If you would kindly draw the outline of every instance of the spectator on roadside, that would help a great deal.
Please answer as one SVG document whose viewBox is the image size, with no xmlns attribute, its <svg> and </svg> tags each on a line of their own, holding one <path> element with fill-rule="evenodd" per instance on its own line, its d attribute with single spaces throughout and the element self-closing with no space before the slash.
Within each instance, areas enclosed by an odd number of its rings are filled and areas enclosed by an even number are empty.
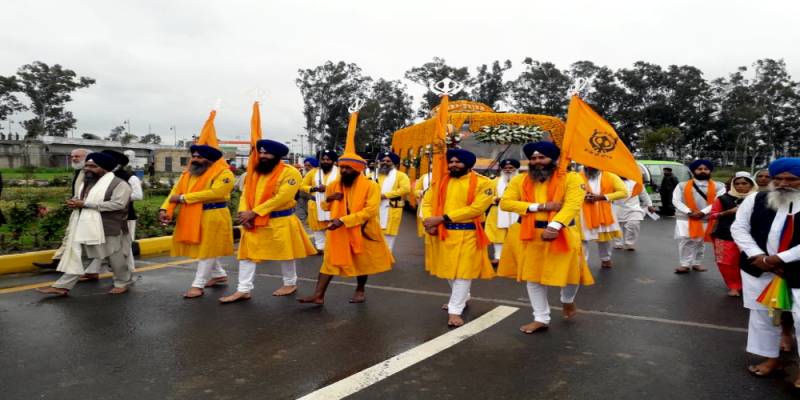
<svg viewBox="0 0 800 400">
<path fill-rule="evenodd" d="M 758 192 L 769 191 L 769 185 L 771 178 L 767 169 L 761 169 L 755 173 L 755 181 L 757 185 Z"/>
<path fill-rule="evenodd" d="M 671 168 L 663 168 L 663 177 L 659 187 L 659 192 L 661 200 L 660 214 L 663 216 L 675 216 L 675 208 L 672 201 L 674 188 L 675 189 L 679 183 L 677 179 L 673 174 Z"/>
<path fill-rule="evenodd" d="M 733 240 L 729 227 L 733 224 L 738 207 L 748 195 L 757 192 L 756 183 L 748 173 L 743 171 L 736 173 L 730 184 L 731 188 L 727 193 L 720 196 L 714 201 L 709 217 L 709 221 L 717 221 L 711 233 L 716 262 L 722 276 L 729 290 L 727 296 L 741 297 L 742 283 L 739 266 L 740 260 L 740 251 Z"/>
</svg>

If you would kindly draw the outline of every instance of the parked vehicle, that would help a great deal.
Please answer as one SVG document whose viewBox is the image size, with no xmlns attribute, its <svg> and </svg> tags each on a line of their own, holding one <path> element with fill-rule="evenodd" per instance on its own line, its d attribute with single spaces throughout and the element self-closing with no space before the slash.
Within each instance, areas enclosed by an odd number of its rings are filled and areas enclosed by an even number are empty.
<svg viewBox="0 0 800 400">
<path fill-rule="evenodd" d="M 681 182 L 687 181 L 691 178 L 691 174 L 687 166 L 677 162 L 660 160 L 641 160 L 637 161 L 643 176 L 643 184 L 650 195 L 655 207 L 659 207 L 661 204 L 659 189 L 663 175 L 663 168 L 671 168 L 674 176 Z"/>
</svg>

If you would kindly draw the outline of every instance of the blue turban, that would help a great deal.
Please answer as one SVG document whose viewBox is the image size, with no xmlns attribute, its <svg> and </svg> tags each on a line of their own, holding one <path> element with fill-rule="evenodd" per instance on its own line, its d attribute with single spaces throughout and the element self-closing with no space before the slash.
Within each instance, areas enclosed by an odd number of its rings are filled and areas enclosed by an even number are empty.
<svg viewBox="0 0 800 400">
<path fill-rule="evenodd" d="M 214 162 L 222 158 L 223 154 L 220 150 L 211 146 L 205 145 L 193 145 L 190 147 L 190 151 L 192 154 L 196 152 L 202 157 L 210 161 Z"/>
<path fill-rule="evenodd" d="M 335 162 L 337 161 L 339 157 L 337 153 L 333 150 L 323 150 L 319 156 L 321 160 L 321 158 L 326 156 L 330 158 L 331 160 Z"/>
<path fill-rule="evenodd" d="M 520 163 L 518 160 L 514 159 L 504 159 L 506 160 L 502 160 L 499 164 L 499 166 L 501 169 L 508 165 L 513 165 L 516 169 L 520 168 Z"/>
<path fill-rule="evenodd" d="M 122 167 L 126 166 L 129 162 L 130 161 L 128 157 L 122 153 L 114 150 L 106 149 L 108 150 L 102 150 L 101 152 L 105 154 L 107 154 L 111 156 L 116 160 L 118 165 Z"/>
<path fill-rule="evenodd" d="M 788 172 L 800 178 L 800 158 L 794 157 L 784 157 L 776 160 L 769 164 L 769 172 L 771 177 L 775 177 L 777 175 L 784 172 Z"/>
<path fill-rule="evenodd" d="M 304 158 L 304 163 L 308 163 L 314 167 L 316 167 L 315 168 L 319 166 L 319 160 L 313 157 L 309 157 L 305 159 Z"/>
<path fill-rule="evenodd" d="M 385 152 L 380 154 L 379 159 L 382 159 L 386 157 L 389 157 L 393 163 L 393 164 L 398 165 L 400 164 L 400 156 L 397 154 L 393 152 Z"/>
<path fill-rule="evenodd" d="M 466 168 L 469 169 L 473 167 L 476 162 L 476 158 L 475 154 L 466 150 L 460 149 L 448 149 L 446 155 L 448 161 L 454 157 L 460 161 L 465 164 Z"/>
<path fill-rule="evenodd" d="M 272 140 L 267 139 L 263 139 L 256 142 L 256 147 L 257 151 L 262 152 L 262 151 L 273 155 L 277 158 L 281 158 L 285 156 L 289 153 L 289 148 L 285 144 Z"/>
<path fill-rule="evenodd" d="M 705 165 L 710 171 L 714 171 L 714 166 L 712 162 L 708 160 L 702 159 L 698 159 L 689 164 L 689 168 L 692 173 L 699 167 L 703 165 Z"/>
<path fill-rule="evenodd" d="M 111 171 L 118 165 L 117 161 L 112 155 L 100 152 L 94 152 L 96 153 L 91 153 L 86 156 L 85 162 L 92 161 L 96 164 L 101 168 L 107 171 Z"/>
<path fill-rule="evenodd" d="M 526 144 L 523 148 L 523 151 L 528 158 L 530 159 L 533 154 L 537 152 L 553 160 L 557 160 L 560 155 L 560 151 L 558 147 L 553 143 L 548 141 L 539 141 Z"/>
</svg>

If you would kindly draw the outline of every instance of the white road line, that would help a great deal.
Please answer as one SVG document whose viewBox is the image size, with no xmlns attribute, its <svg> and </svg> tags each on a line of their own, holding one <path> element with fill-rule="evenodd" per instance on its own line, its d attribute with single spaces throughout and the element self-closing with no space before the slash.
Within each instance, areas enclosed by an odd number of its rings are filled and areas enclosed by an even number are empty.
<svg viewBox="0 0 800 400">
<path fill-rule="evenodd" d="M 340 399 L 353 394 L 411 366 L 439 353 L 475 335 L 496 324 L 519 309 L 518 308 L 500 305 L 478 318 L 458 328 L 366 369 L 330 385 L 322 388 L 300 398 L 300 400 L 325 399 Z"/>
<path fill-rule="evenodd" d="M 642 316 L 636 315 L 584 309 L 579 308 L 577 313 L 643 321 L 661 323 L 673 325 L 685 326 L 741 333 L 748 333 L 746 328 L 735 327 L 681 320 L 675 320 L 663 318 Z M 451 297 L 449 293 L 411 289 L 406 288 L 369 285 L 365 286 L 372 289 L 405 293 L 426 295 L 447 298 Z M 530 308 L 530 304 L 527 302 L 501 299 L 478 297 L 471 297 L 471 301 L 478 301 L 509 305 Z M 331 284 L 355 287 L 355 283 L 339 281 L 332 281 Z M 282 278 L 282 275 L 268 274 L 257 274 L 257 275 L 272 278 Z M 316 282 L 316 279 L 298 277 L 298 280 L 310 282 Z M 560 310 L 562 307 L 550 306 L 551 309 Z M 175 267 L 180 268 L 193 269 L 188 267 Z"/>
</svg>

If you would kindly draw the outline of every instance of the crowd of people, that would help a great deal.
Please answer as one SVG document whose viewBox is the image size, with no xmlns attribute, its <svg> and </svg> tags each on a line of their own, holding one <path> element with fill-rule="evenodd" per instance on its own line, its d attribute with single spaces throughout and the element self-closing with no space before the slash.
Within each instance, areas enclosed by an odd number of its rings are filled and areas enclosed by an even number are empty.
<svg viewBox="0 0 800 400">
<path fill-rule="evenodd" d="M 448 327 L 462 326 L 473 280 L 503 277 L 525 284 L 533 311 L 533 321 L 518 328 L 527 335 L 549 329 L 551 317 L 547 294 L 549 287 L 559 288 L 563 319 L 573 319 L 577 315 L 576 299 L 579 287 L 595 283 L 589 267 L 589 242 L 596 242 L 600 268 L 613 269 L 612 250 L 635 251 L 643 219 L 657 210 L 642 183 L 585 165 L 578 171 L 561 165 L 560 149 L 553 142 L 541 141 L 524 145 L 527 173 L 518 159 L 500 161 L 498 178 L 489 178 L 474 170 L 476 154 L 457 148 L 446 151 L 447 172 L 435 186 L 431 172 L 418 178 L 413 188 L 409 176 L 399 170 L 400 157 L 390 151 L 380 154 L 372 167 L 348 144 L 343 155 L 329 150 L 304 161 L 302 171 L 282 161 L 290 150 L 282 143 L 265 139 L 257 141 L 258 163 L 241 184 L 242 194 L 235 217 L 227 210 L 236 179 L 218 149 L 207 145 L 190 146 L 191 161 L 158 211 L 161 224 L 175 224 L 171 254 L 197 260 L 196 275 L 183 296 L 187 299 L 202 297 L 205 288 L 229 281 L 221 259 L 235 254 L 240 263 L 236 291 L 219 299 L 222 304 L 251 300 L 258 263 L 274 260 L 280 267 L 283 284 L 272 292 L 275 297 L 297 293 L 296 260 L 321 255 L 321 264 L 314 293 L 296 298 L 300 303 L 322 305 L 332 277 L 355 277 L 357 284 L 350 303 L 365 303 L 368 276 L 392 270 L 394 248 L 407 200 L 417 204 L 417 227 L 425 249 L 424 268 L 431 276 L 446 280 L 452 290 L 446 305 Z M 666 170 L 660 189 L 663 216 L 674 216 L 674 234 L 678 249 L 676 274 L 707 271 L 703 265 L 706 243 L 711 241 L 716 261 L 730 296 L 741 297 L 750 314 L 747 351 L 767 359 L 749 368 L 754 375 L 768 376 L 781 368 L 780 351 L 792 348 L 792 312 L 800 312 L 800 224 L 794 224 L 800 201 L 800 158 L 781 158 L 754 175 L 739 171 L 726 183 L 713 180 L 714 163 L 704 159 L 690 163 L 692 179 L 680 183 Z M 96 279 L 104 261 L 113 273 L 112 295 L 128 292 L 134 269 L 132 249 L 136 217 L 132 203 L 142 197 L 140 182 L 124 170 L 127 158 L 117 151 L 90 152 L 80 149 L 73 152 L 73 196 L 65 203 L 73 210 L 63 242 L 51 264 L 64 274 L 50 287 L 38 289 L 44 294 L 66 296 L 78 281 Z M 776 276 L 785 279 L 795 303 L 794 310 L 774 310 L 756 300 Z M 305 225 L 296 214 L 297 201 L 307 199 Z M 233 225 L 242 229 L 238 249 L 234 249 Z"/>
</svg>

